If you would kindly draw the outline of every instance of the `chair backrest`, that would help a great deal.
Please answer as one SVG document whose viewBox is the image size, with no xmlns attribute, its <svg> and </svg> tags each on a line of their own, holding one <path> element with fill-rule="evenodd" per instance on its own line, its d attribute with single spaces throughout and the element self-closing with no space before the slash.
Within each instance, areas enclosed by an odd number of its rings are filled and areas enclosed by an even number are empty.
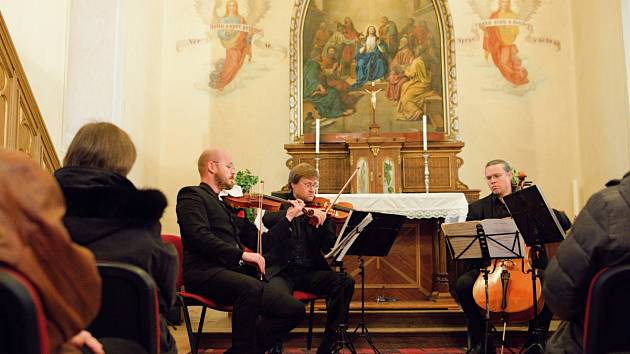
<svg viewBox="0 0 630 354">
<path fill-rule="evenodd" d="M 94 337 L 109 337 L 122 338 L 134 341 L 139 344 L 150 354 L 156 354 L 160 352 L 159 344 L 160 332 L 159 311 L 157 297 L 157 288 L 151 276 L 142 269 L 130 264 L 115 262 L 97 262 L 99 272 L 102 279 L 102 294 L 101 307 L 96 319 L 91 323 L 88 329 Z"/>
<path fill-rule="evenodd" d="M 49 348 L 46 319 L 38 293 L 29 280 L 13 270 L 5 267 L 0 267 L 0 354 L 15 354 L 19 353 L 30 354 L 38 354 L 49 353 Z"/>
<path fill-rule="evenodd" d="M 628 299 L 630 295 L 630 264 L 602 269 L 592 279 L 586 304 L 584 326 L 584 353 L 589 354 L 600 354 L 612 352 L 630 351 L 630 339 L 627 322 L 630 317 L 630 303 Z"/>
<path fill-rule="evenodd" d="M 176 283 L 176 287 L 178 290 L 181 289 L 184 284 L 183 277 L 183 248 L 182 244 L 181 237 L 177 235 L 167 234 L 163 234 L 162 237 L 163 242 L 167 244 L 172 244 L 176 248 L 178 255 L 178 263 L 179 261 L 178 273 Z"/>
</svg>

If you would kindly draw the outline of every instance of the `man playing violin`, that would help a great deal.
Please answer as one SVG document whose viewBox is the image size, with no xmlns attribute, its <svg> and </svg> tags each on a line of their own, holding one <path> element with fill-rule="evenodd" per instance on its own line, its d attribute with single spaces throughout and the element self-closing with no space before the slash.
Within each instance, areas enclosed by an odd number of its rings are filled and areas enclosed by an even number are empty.
<svg viewBox="0 0 630 354">
<path fill-rule="evenodd" d="M 467 220 L 498 219 L 511 216 L 502 198 L 513 192 L 512 179 L 512 169 L 507 161 L 501 160 L 492 160 L 487 163 L 485 169 L 486 182 L 490 190 L 491 194 L 469 205 Z M 480 268 L 487 266 L 479 261 L 466 261 L 467 271 L 456 280 L 455 289 L 456 295 L 468 322 L 472 345 L 467 353 L 495 353 L 494 341 L 489 337 L 487 352 L 483 349 L 485 324 L 484 318 L 477 305 L 473 296 L 473 286 L 480 273 Z M 528 328 L 529 338 L 521 353 L 542 353 L 552 315 L 548 307 L 544 305 L 538 317 L 539 324 L 535 324 L 531 320 Z M 570 227 L 570 222 L 565 214 L 554 210 L 558 219 L 565 230 Z M 545 258 L 542 263 L 547 263 Z"/>
<path fill-rule="evenodd" d="M 291 294 L 271 286 L 267 282 L 259 280 L 257 273 L 266 274 L 266 260 L 259 254 L 247 251 L 246 247 L 255 249 L 258 233 L 256 226 L 244 218 L 239 218 L 234 214 L 235 210 L 225 204 L 219 196 L 220 191 L 234 187 L 235 168 L 229 153 L 216 149 L 210 149 L 203 152 L 198 159 L 198 166 L 201 182 L 199 186 L 184 187 L 178 193 L 176 210 L 184 248 L 183 271 L 187 291 L 204 296 L 221 304 L 232 304 L 232 346 L 227 353 L 263 353 L 290 331 L 306 317 L 304 305 L 294 300 Z M 290 237 L 292 221 L 302 213 L 304 201 L 294 199 L 284 214 L 264 236 L 265 242 L 278 243 Z"/>
<path fill-rule="evenodd" d="M 354 280 L 344 273 L 334 272 L 324 258 L 323 253 L 327 253 L 334 245 L 336 236 L 331 221 L 322 210 L 314 209 L 314 214 L 310 219 L 305 215 L 295 217 L 291 222 L 291 233 L 278 242 L 275 238 L 270 252 L 265 254 L 267 261 L 267 276 L 269 280 L 269 286 L 290 295 L 295 290 L 299 290 L 325 296 L 327 301 L 327 320 L 323 337 L 316 353 L 330 353 L 336 344 L 335 335 L 340 324 L 347 324 L 347 317 L 349 305 L 354 291 Z M 289 199 L 306 203 L 308 210 L 308 203 L 313 201 L 317 192 L 319 176 L 318 171 L 309 164 L 301 163 L 291 169 L 288 179 Z M 262 219 L 267 228 L 274 228 L 286 219 L 285 215 L 289 212 L 290 208 L 274 212 L 267 212 Z"/>
</svg>

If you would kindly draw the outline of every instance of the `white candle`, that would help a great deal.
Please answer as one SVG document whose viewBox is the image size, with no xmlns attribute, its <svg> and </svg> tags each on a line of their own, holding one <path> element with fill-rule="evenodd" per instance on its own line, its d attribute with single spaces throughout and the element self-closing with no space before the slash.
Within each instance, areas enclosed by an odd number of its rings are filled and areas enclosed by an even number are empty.
<svg viewBox="0 0 630 354">
<path fill-rule="evenodd" d="M 427 149 L 427 118 L 426 114 L 423 114 L 422 119 L 422 133 L 423 145 L 423 149 L 426 153 Z"/>
<path fill-rule="evenodd" d="M 579 192 L 578 183 L 577 179 L 572 179 L 572 199 L 573 213 L 575 217 L 578 213 L 579 209 Z"/>
<path fill-rule="evenodd" d="M 319 154 L 320 150 L 320 119 L 318 118 L 316 119 L 315 136 L 315 153 L 318 154 Z"/>
</svg>

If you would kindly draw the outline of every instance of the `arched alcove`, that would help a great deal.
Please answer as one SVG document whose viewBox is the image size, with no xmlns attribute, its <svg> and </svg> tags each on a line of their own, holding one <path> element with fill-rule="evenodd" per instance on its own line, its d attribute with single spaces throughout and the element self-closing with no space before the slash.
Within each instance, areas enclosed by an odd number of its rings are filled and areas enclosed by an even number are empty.
<svg viewBox="0 0 630 354">
<path fill-rule="evenodd" d="M 459 120 L 456 112 L 457 98 L 453 23 L 446 0 L 422 0 L 390 2 L 385 7 L 377 1 L 295 0 L 290 29 L 290 114 L 289 132 L 293 141 L 302 141 L 305 134 L 313 133 L 314 127 L 311 117 L 323 118 L 322 141 L 340 141 L 350 136 L 354 137 L 368 134 L 368 124 L 363 124 L 371 119 L 370 99 L 365 97 L 365 92 L 382 90 L 375 94 L 378 102 L 374 111 L 384 135 L 399 136 L 414 139 L 420 139 L 420 115 L 426 112 L 429 116 L 429 132 L 443 140 L 459 140 Z M 374 26 L 382 46 L 386 73 L 360 84 L 358 79 L 357 60 L 365 34 L 365 27 Z M 321 73 L 325 71 L 326 55 L 334 57 L 339 66 L 336 70 L 340 86 L 337 93 L 305 93 L 313 83 L 308 78 L 317 74 L 318 67 L 309 60 L 319 61 Z M 404 91 L 400 97 L 389 95 L 391 75 L 410 76 L 405 70 L 414 70 L 413 77 L 423 69 L 426 80 L 413 99 L 404 99 Z M 390 66 L 396 59 L 397 50 L 402 49 L 402 38 L 406 38 L 409 46 L 414 42 L 412 61 L 399 66 Z M 326 95 L 327 105 L 337 107 L 330 110 L 322 109 L 312 102 L 314 97 Z M 397 33 L 396 37 L 386 35 L 388 31 Z M 319 37 L 318 30 L 325 34 Z M 350 87 L 344 92 L 345 85 Z"/>
</svg>

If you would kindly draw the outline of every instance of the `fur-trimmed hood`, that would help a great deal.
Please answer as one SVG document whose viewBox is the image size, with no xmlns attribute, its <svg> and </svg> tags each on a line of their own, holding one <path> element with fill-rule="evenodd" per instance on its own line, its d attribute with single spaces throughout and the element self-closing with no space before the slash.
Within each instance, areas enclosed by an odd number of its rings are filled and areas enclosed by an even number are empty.
<svg viewBox="0 0 630 354">
<path fill-rule="evenodd" d="M 127 228 L 136 226 L 140 227 L 159 222 L 167 203 L 166 197 L 159 190 L 151 189 L 138 190 L 127 178 L 107 170 L 88 167 L 65 167 L 55 171 L 55 176 L 61 187 L 66 200 L 67 209 L 64 221 L 69 228 L 76 227 L 82 230 L 80 237 L 92 240 L 104 236 L 113 232 L 117 229 Z M 89 228 L 84 224 L 89 224 L 94 227 Z M 82 243 L 80 239 L 76 241 Z"/>
</svg>

